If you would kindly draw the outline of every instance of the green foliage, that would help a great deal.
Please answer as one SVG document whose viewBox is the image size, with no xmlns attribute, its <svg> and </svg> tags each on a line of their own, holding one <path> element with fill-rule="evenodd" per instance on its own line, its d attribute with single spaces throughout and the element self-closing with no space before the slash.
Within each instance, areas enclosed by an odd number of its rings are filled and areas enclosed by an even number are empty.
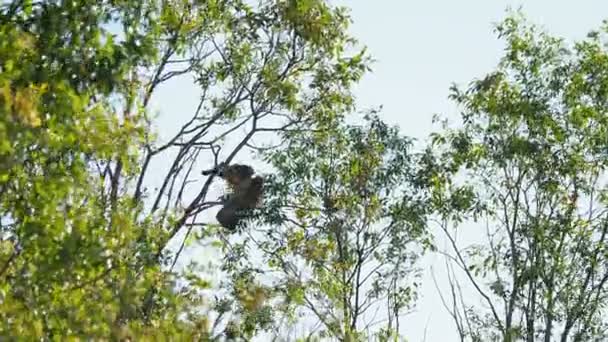
<svg viewBox="0 0 608 342">
<path fill-rule="evenodd" d="M 267 228 L 258 228 L 249 245 L 254 243 L 267 261 L 264 271 L 274 275 L 272 286 L 276 292 L 274 307 L 282 316 L 290 318 L 289 325 L 298 323 L 298 314 L 311 313 L 324 327 L 315 337 L 332 337 L 355 341 L 365 337 L 367 329 L 363 324 L 363 318 L 376 307 L 372 304 L 379 300 L 390 313 L 390 323 L 385 327 L 391 336 L 399 315 L 412 306 L 416 297 L 417 273 L 415 263 L 419 256 L 431 243 L 426 229 L 424 196 L 417 194 L 415 182 L 415 159 L 410 150 L 411 141 L 399 135 L 398 129 L 384 124 L 374 112 L 364 116 L 362 125 L 337 124 L 331 128 L 313 129 L 291 134 L 285 147 L 266 155 L 277 172 L 267 182 L 266 200 L 262 215 L 271 226 Z M 235 268 L 234 272 L 240 273 L 242 268 Z"/>
<path fill-rule="evenodd" d="M 608 219 L 605 209 L 606 142 L 608 138 L 608 121 L 606 117 L 608 52 L 605 48 L 606 29 L 590 34 L 588 38 L 571 47 L 525 23 L 522 18 L 514 14 L 497 26 L 497 32 L 506 42 L 506 53 L 497 70 L 481 80 L 473 82 L 466 91 L 453 87 L 452 97 L 463 109 L 462 126 L 434 136 L 434 143 L 425 159 L 426 173 L 435 175 L 426 181 L 432 185 L 434 207 L 445 223 L 444 228 L 455 249 L 457 263 L 466 270 L 490 309 L 482 315 L 463 307 L 473 325 L 461 325 L 465 335 L 482 340 L 497 338 L 507 341 L 545 336 L 545 340 L 588 340 L 605 337 L 605 307 L 602 303 L 608 293 L 605 284 L 608 274 L 606 267 L 606 230 Z M 481 248 L 462 250 L 457 247 L 449 225 L 469 218 L 486 222 L 489 243 Z"/>
<path fill-rule="evenodd" d="M 260 152 L 259 148 L 289 140 L 292 135 L 311 128 L 332 129 L 355 106 L 350 88 L 367 70 L 368 57 L 364 50 L 346 54 L 355 43 L 347 33 L 348 18 L 344 9 L 329 6 L 327 1 L 263 1 L 256 4 L 246 1 L 223 1 L 186 4 L 188 16 L 179 11 L 162 10 L 168 21 L 179 27 L 194 20 L 202 24 L 193 26 L 183 47 L 163 46 L 158 71 L 150 74 L 154 82 L 161 82 L 176 75 L 186 74 L 193 77 L 200 90 L 200 107 L 173 138 L 166 144 L 152 142 L 143 160 L 144 167 L 139 179 L 144 179 L 148 163 L 166 162 L 164 153 L 169 150 L 175 151 L 170 168 L 159 186 L 137 185 L 136 197 L 154 201 L 146 213 L 158 217 L 169 232 L 169 238 L 161 246 L 163 256 L 171 256 L 174 261 L 193 240 L 213 239 L 225 254 L 223 269 L 231 276 L 217 285 L 226 290 L 219 293 L 213 306 L 218 319 L 214 324 L 214 335 L 227 335 L 221 331 L 230 323 L 230 335 L 250 337 L 269 327 L 276 315 L 267 302 L 255 306 L 244 293 L 253 292 L 252 298 L 258 298 L 255 288 L 266 286 L 242 269 L 253 261 L 248 256 L 248 246 L 228 240 L 240 240 L 240 234 L 235 234 L 226 239 L 217 239 L 226 231 L 211 224 L 200 213 L 215 205 L 212 183 L 218 177 L 209 177 L 200 185 L 199 167 L 208 169 L 211 162 L 236 162 L 247 152 Z M 164 246 L 185 231 L 183 247 L 174 254 Z"/>
<path fill-rule="evenodd" d="M 201 294 L 213 286 L 194 265 L 178 272 L 172 269 L 182 250 L 174 254 L 166 250 L 168 243 L 203 209 L 212 177 L 189 203 L 181 197 L 201 151 L 215 153 L 218 143 L 249 119 L 253 127 L 241 144 L 226 156 L 228 163 L 256 132 L 280 132 L 283 138 L 311 123 L 325 128 L 336 124 L 354 104 L 349 88 L 366 70 L 367 56 L 364 51 L 348 58 L 343 51 L 354 42 L 346 33 L 348 18 L 343 9 L 331 7 L 324 1 L 261 1 L 256 7 L 245 1 L 115 1 L 107 2 L 89 1 L 3 2 L 0 8 L 0 279 L 0 335 L 28 339 L 73 337 L 84 338 L 144 338 L 213 339 L 229 335 L 250 337 L 269 326 L 273 316 L 267 301 L 269 290 L 244 273 L 229 280 L 230 295 L 213 303 Z M 188 73 L 201 88 L 201 108 L 169 144 L 155 144 L 148 126 L 150 97 L 161 83 Z M 180 150 L 163 185 L 153 190 L 145 182 L 150 160 L 171 147 Z M 212 228 L 193 235 L 188 228 L 183 246 L 216 233 Z M 264 127 L 263 118 L 287 118 L 281 128 Z M 211 306 L 219 316 L 216 322 L 209 322 L 206 311 Z M 231 320 L 224 332 L 213 331 L 224 327 L 222 317 Z M 209 132 L 232 125 L 214 138 Z M 182 170 L 185 174 L 181 185 L 175 181 Z"/>
<path fill-rule="evenodd" d="M 356 42 L 347 34 L 348 12 L 323 0 L 249 2 L 244 0 L 104 2 L 86 1 L 11 1 L 0 6 L 0 337 L 31 339 L 170 339 L 187 340 L 250 339 L 267 330 L 300 324 L 302 314 L 320 321 L 322 329 L 308 338 L 397 340 L 400 317 L 416 303 L 418 282 L 417 258 L 433 246 L 427 223 L 438 221 L 454 251 L 453 260 L 473 283 L 488 310 L 454 302 L 460 335 L 475 341 L 546 338 L 568 340 L 605 339 L 608 221 L 605 176 L 608 134 L 608 53 L 606 47 L 608 24 L 571 47 L 529 25 L 515 14 L 496 26 L 508 49 L 496 70 L 463 90 L 454 86 L 451 98 L 463 108 L 462 125 L 431 135 L 431 145 L 420 155 L 412 152 L 412 142 L 371 112 L 357 125 L 347 125 L 344 117 L 355 109 L 351 88 L 368 69 L 369 59 L 365 49 L 347 55 Z M 259 151 L 274 170 L 266 179 L 265 201 L 245 232 L 228 241 L 220 228 L 200 221 L 199 214 L 215 205 L 210 193 L 213 175 L 191 192 L 200 159 L 233 162 L 245 151 Z M 167 143 L 153 140 L 148 115 L 152 95 L 163 82 L 182 75 L 192 76 L 200 90 L 200 105 L 192 117 Z M 208 238 L 226 254 L 220 269 L 228 278 L 218 284 L 206 277 L 197 259 L 179 271 L 174 268 L 184 248 Z M 460 249 L 454 231 L 471 222 L 487 222 L 488 244 Z M 150 163 L 172 149 L 169 171 L 158 186 L 147 185 Z M 362 324 L 380 304 L 388 323 L 371 328 Z M 257 149 L 252 138 L 271 133 L 280 144 Z M 222 143 L 245 129 L 233 150 Z M 184 241 L 176 251 L 167 248 L 180 231 Z"/>
<path fill-rule="evenodd" d="M 139 222 L 134 220 L 138 206 L 130 197 L 113 194 L 110 190 L 108 172 L 97 172 L 96 167 L 110 169 L 119 163 L 122 167 L 115 170 L 128 179 L 137 173 L 137 153 L 145 131 L 141 114 L 123 106 L 125 114 L 121 116 L 109 95 L 126 103 L 132 102 L 132 86 L 126 75 L 155 58 L 155 50 L 150 45 L 155 37 L 153 33 L 140 31 L 141 24 L 150 20 L 135 13 L 151 10 L 146 3 L 138 4 L 119 2 L 114 6 L 99 6 L 98 2 L 32 3 L 19 1 L 3 5 L 0 11 L 0 172 L 0 230 L 2 241 L 0 252 L 0 311 L 2 336 L 35 339 L 55 337 L 172 336 L 192 334 L 194 325 L 178 321 L 178 314 L 187 312 L 197 301 L 181 297 L 173 292 L 173 276 L 161 269 L 156 261 L 150 262 L 150 247 L 165 239 L 165 234 L 150 220 Z M 150 287 L 156 287 L 166 306 L 144 317 L 141 313 Z M 126 39 L 119 43 L 102 27 L 113 18 L 124 24 Z"/>
</svg>

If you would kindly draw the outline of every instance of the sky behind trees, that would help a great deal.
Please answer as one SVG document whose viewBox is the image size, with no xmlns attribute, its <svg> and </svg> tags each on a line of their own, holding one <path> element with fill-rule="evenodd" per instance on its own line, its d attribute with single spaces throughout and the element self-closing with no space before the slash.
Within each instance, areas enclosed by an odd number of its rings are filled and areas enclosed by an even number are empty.
<svg viewBox="0 0 608 342">
<path fill-rule="evenodd" d="M 436 113 L 455 119 L 458 115 L 457 108 L 447 99 L 448 89 L 452 83 L 463 84 L 483 75 L 493 69 L 501 56 L 503 47 L 493 31 L 493 24 L 506 16 L 505 9 L 522 7 L 522 11 L 531 22 L 540 26 L 554 36 L 561 37 L 570 42 L 584 37 L 588 31 L 599 27 L 608 12 L 608 3 L 597 1 L 538 0 L 533 2 L 513 1 L 411 1 L 395 0 L 383 2 L 334 0 L 333 4 L 350 7 L 353 21 L 351 31 L 361 44 L 366 45 L 376 61 L 372 69 L 355 88 L 359 110 L 383 105 L 381 116 L 387 123 L 399 125 L 404 134 L 420 139 L 426 138 L 433 128 L 430 118 Z M 442 283 L 443 258 L 435 254 L 429 254 L 420 266 L 424 268 L 421 293 L 415 312 L 402 319 L 401 334 L 411 341 L 453 341 L 457 336 L 453 323 L 441 303 L 431 276 L 431 265 L 435 268 L 437 279 Z M 170 137 L 188 117 L 197 103 L 197 90 L 188 78 L 180 78 L 171 81 L 161 89 L 154 100 L 160 113 L 157 130 L 161 137 Z M 201 251 L 192 250 L 189 256 L 201 258 Z M 442 247 L 441 237 L 438 232 L 438 247 Z"/>
<path fill-rule="evenodd" d="M 404 134 L 422 139 L 432 131 L 431 115 L 435 113 L 457 119 L 457 108 L 447 99 L 448 89 L 452 82 L 463 84 L 492 70 L 501 56 L 503 47 L 493 31 L 493 23 L 504 18 L 507 6 L 516 9 L 521 6 L 523 12 L 530 21 L 541 26 L 551 34 L 570 40 L 583 38 L 588 31 L 599 27 L 608 12 L 608 2 L 582 1 L 578 2 L 545 0 L 529 2 L 517 1 L 488 1 L 478 0 L 461 2 L 449 1 L 407 1 L 359 2 L 343 0 L 334 3 L 351 7 L 353 20 L 352 33 L 363 43 L 368 46 L 376 61 L 372 73 L 367 74 L 356 88 L 356 93 L 360 107 L 383 105 L 382 117 L 387 121 L 399 125 Z M 403 319 L 402 334 L 412 341 L 423 341 L 426 332 L 426 341 L 455 341 L 457 336 L 451 319 L 443 307 L 432 280 L 430 266 L 434 266 L 438 281 L 445 278 L 440 274 L 443 270 L 443 258 L 437 255 L 428 255 L 423 265 L 425 269 L 422 284 L 422 293 L 415 312 Z"/>
</svg>

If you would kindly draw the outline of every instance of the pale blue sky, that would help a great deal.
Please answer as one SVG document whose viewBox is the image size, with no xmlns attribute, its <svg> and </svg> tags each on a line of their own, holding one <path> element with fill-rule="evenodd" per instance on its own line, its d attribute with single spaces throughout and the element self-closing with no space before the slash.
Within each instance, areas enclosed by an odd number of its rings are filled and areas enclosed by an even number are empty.
<svg viewBox="0 0 608 342">
<path fill-rule="evenodd" d="M 353 20 L 351 31 L 368 49 L 376 60 L 371 74 L 367 75 L 355 89 L 360 109 L 373 106 L 384 105 L 382 116 L 387 122 L 400 126 L 404 134 L 418 138 L 425 138 L 431 130 L 431 117 L 433 113 L 441 113 L 457 119 L 457 109 L 447 100 L 448 88 L 452 82 L 464 84 L 493 70 L 502 53 L 502 43 L 496 39 L 492 24 L 504 18 L 507 5 L 516 8 L 523 4 L 523 11 L 531 21 L 542 26 L 551 33 L 569 40 L 583 38 L 588 31 L 598 27 L 603 19 L 608 16 L 608 1 L 574 1 L 558 0 L 510 1 L 473 0 L 453 1 L 417 1 L 395 0 L 375 1 L 333 0 L 332 3 L 350 7 Z M 440 269 L 444 259 L 436 256 L 427 256 L 422 265 L 426 268 L 421 298 L 416 312 L 402 319 L 402 334 L 412 341 L 423 341 L 425 329 L 427 325 L 426 342 L 456 341 L 455 329 L 451 320 L 441 305 L 427 268 L 432 264 Z M 170 136 L 191 113 L 198 97 L 197 90 L 191 83 L 182 79 L 174 81 L 163 87 L 154 101 L 161 112 L 158 126 L 161 136 Z M 201 257 L 199 253 L 187 253 L 191 256 Z"/>
<path fill-rule="evenodd" d="M 583 38 L 588 31 L 599 26 L 604 18 L 608 18 L 608 1 L 577 1 L 555 0 L 512 1 L 479 0 L 449 1 L 430 0 L 424 1 L 390 0 L 376 1 L 333 0 L 332 3 L 350 7 L 353 20 L 351 31 L 361 42 L 369 47 L 371 53 L 377 60 L 372 74 L 367 75 L 357 88 L 358 102 L 363 106 L 384 105 L 384 118 L 388 121 L 399 124 L 405 134 L 423 138 L 430 130 L 431 115 L 436 112 L 452 114 L 456 111 L 447 100 L 448 88 L 452 82 L 463 84 L 491 70 L 496 64 L 502 53 L 502 43 L 496 39 L 492 24 L 504 18 L 507 5 L 516 8 L 523 4 L 523 11 L 531 21 L 544 27 L 551 33 L 570 39 Z"/>
</svg>

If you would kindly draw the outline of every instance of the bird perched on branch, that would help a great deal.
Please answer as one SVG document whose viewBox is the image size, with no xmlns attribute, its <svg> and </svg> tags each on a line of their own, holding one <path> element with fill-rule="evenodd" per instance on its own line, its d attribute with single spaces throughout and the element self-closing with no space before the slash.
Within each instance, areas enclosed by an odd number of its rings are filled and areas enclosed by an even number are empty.
<svg viewBox="0 0 608 342">
<path fill-rule="evenodd" d="M 258 206 L 262 196 L 264 181 L 261 176 L 254 176 L 254 171 L 252 167 L 242 164 L 233 164 L 227 166 L 223 163 L 211 170 L 203 171 L 202 174 L 207 175 L 216 174 L 225 180 L 231 188 L 232 192 L 223 198 L 223 208 L 217 213 L 216 218 L 221 225 L 227 229 L 234 230 L 237 226 L 242 218 L 246 217 L 248 210 L 253 209 Z"/>
</svg>

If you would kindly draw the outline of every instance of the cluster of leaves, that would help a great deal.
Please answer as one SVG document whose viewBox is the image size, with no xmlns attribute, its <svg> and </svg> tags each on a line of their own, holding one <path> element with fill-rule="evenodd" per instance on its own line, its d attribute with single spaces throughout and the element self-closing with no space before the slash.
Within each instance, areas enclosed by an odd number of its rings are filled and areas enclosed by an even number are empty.
<svg viewBox="0 0 608 342">
<path fill-rule="evenodd" d="M 184 2 L 184 8 L 161 11 L 174 25 L 166 35 L 176 39 L 161 44 L 160 62 L 150 74 L 150 90 L 172 78 L 181 75 L 192 76 L 201 93 L 197 108 L 190 119 L 166 142 L 146 142 L 141 172 L 135 185 L 135 197 L 151 204 L 145 211 L 145 215 L 159 217 L 169 238 L 159 245 L 163 257 L 170 257 L 173 266 L 193 240 L 217 239 L 217 225 L 211 225 L 205 213 L 219 202 L 213 198 L 212 184 L 219 179 L 212 175 L 201 182 L 198 169 L 209 169 L 211 163 L 242 161 L 244 152 L 269 151 L 297 136 L 299 132 L 308 131 L 312 126 L 325 131 L 338 123 L 355 106 L 350 88 L 367 69 L 368 58 L 365 51 L 356 51 L 350 56 L 346 51 L 356 42 L 346 33 L 349 20 L 345 9 L 333 7 L 323 0 L 289 1 L 262 1 L 255 5 L 247 1 L 232 0 L 196 3 Z M 249 258 L 223 238 L 218 244 L 229 248 L 223 269 L 230 277 L 218 286 L 225 286 L 225 292 L 219 291 L 213 309 L 217 320 L 212 324 L 218 333 L 226 326 L 230 336 L 250 337 L 269 327 L 272 311 L 258 305 L 257 298 L 263 298 L 264 287 L 246 272 L 231 272 L 232 264 L 249 263 Z M 144 180 L 155 172 L 163 172 L 161 184 L 154 186 Z M 166 164 L 166 156 L 170 156 L 172 162 L 165 172 L 154 167 L 155 163 Z M 164 247 L 179 239 L 177 251 Z M 188 38 L 180 40 L 184 33 Z"/>
<path fill-rule="evenodd" d="M 178 314 L 186 312 L 190 301 L 172 292 L 172 276 L 162 270 L 157 262 L 150 262 L 149 249 L 162 234 L 150 219 L 139 223 L 135 220 L 137 203 L 111 189 L 111 165 L 121 164 L 119 172 L 126 178 L 137 174 L 137 146 L 144 142 L 142 115 L 132 104 L 133 85 L 126 76 L 155 58 L 154 35 L 137 29 L 151 20 L 146 14 L 154 10 L 149 3 L 116 2 L 102 5 L 96 1 L 35 3 L 28 1 L 14 1 L 0 7 L 0 208 L 0 298 L 1 335 L 32 339 L 56 336 L 81 336 L 94 337 L 178 334 L 196 331 L 178 321 Z M 165 303 L 162 310 L 142 315 L 149 287 L 158 287 Z M 126 35 L 121 43 L 104 29 L 111 19 L 124 24 Z"/>
<path fill-rule="evenodd" d="M 384 337 L 394 336 L 399 327 L 399 317 L 413 305 L 417 288 L 415 263 L 423 250 L 432 245 L 426 229 L 424 198 L 417 194 L 418 187 L 414 156 L 411 152 L 411 141 L 400 135 L 397 128 L 386 126 L 374 112 L 364 116 L 362 125 L 350 125 L 340 122 L 332 126 L 291 133 L 284 148 L 268 152 L 265 156 L 275 169 L 274 175 L 266 180 L 265 204 L 260 215 L 266 225 L 252 227 L 247 237 L 238 246 L 240 253 L 250 260 L 261 254 L 266 264 L 231 265 L 229 271 L 239 275 L 246 274 L 271 289 L 272 300 L 266 297 L 265 307 L 271 307 L 279 314 L 279 321 L 289 329 L 311 314 L 324 326 L 317 332 L 306 330 L 309 337 L 331 337 L 349 340 L 363 339 L 371 323 L 369 313 L 384 305 L 390 311 Z M 372 331 L 381 332 L 376 326 Z"/>
<path fill-rule="evenodd" d="M 2 243 L 0 253 L 2 335 L 36 339 L 70 335 L 83 337 L 132 336 L 212 337 L 211 333 L 231 311 L 236 316 L 224 331 L 227 336 L 251 336 L 269 323 L 268 315 L 252 315 L 266 291 L 244 276 L 232 279 L 230 297 L 211 304 L 220 316 L 212 325 L 200 309 L 203 304 L 201 290 L 211 285 L 200 277 L 197 267 L 186 268 L 180 280 L 172 271 L 184 244 L 170 260 L 166 246 L 186 226 L 186 238 L 197 224 L 198 214 L 212 206 L 206 200 L 213 177 L 209 177 L 202 187 L 192 195 L 193 170 L 200 155 L 230 162 L 246 145 L 252 150 L 251 140 L 256 133 L 281 132 L 285 137 L 314 123 L 320 127 L 336 123 L 354 104 L 349 88 L 366 71 L 366 54 L 345 57 L 346 47 L 354 42 L 345 32 L 349 21 L 344 9 L 331 7 L 323 0 L 291 1 L 262 1 L 256 6 L 240 0 L 208 1 L 83 1 L 13 1 L 0 4 L 0 226 Z M 181 75 L 192 75 L 201 90 L 201 102 L 193 116 L 172 139 L 156 144 L 147 125 L 150 100 L 159 85 Z M 178 151 L 161 186 L 149 186 L 146 176 L 154 159 L 173 149 Z M 226 137 L 251 122 L 251 128 L 235 148 L 222 157 L 218 153 Z"/>
<path fill-rule="evenodd" d="M 506 341 L 521 339 L 531 341 L 540 336 L 546 340 L 588 340 L 606 337 L 605 302 L 608 297 L 607 238 L 608 217 L 605 176 L 607 165 L 608 117 L 606 111 L 608 79 L 608 52 L 605 48 L 607 27 L 569 48 L 562 41 L 537 30 L 515 13 L 497 26 L 497 32 L 507 43 L 506 53 L 497 70 L 481 80 L 473 82 L 466 92 L 454 87 L 452 98 L 463 108 L 462 127 L 450 129 L 434 136 L 433 156 L 427 156 L 427 167 L 434 169 L 433 200 L 448 238 L 454 248 L 454 259 L 488 307 L 489 311 L 472 310 L 464 301 L 454 301 L 452 310 L 462 337 L 477 340 L 498 339 Z M 466 218 L 473 218 L 486 224 L 488 242 L 474 248 L 462 249 L 457 244 L 452 228 Z"/>
</svg>

